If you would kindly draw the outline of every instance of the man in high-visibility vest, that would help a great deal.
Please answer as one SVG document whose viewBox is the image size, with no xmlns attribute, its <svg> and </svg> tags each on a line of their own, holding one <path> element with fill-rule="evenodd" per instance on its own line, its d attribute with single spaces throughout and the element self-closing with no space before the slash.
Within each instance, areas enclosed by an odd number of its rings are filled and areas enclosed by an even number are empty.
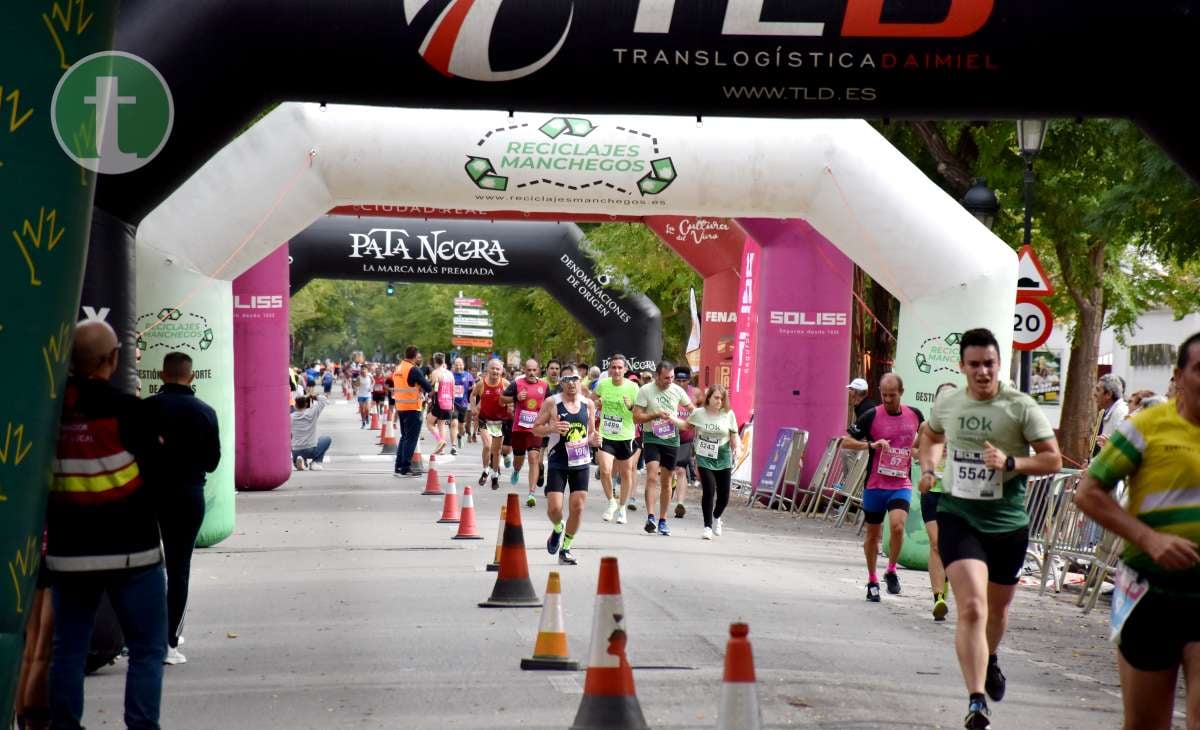
<svg viewBox="0 0 1200 730">
<path fill-rule="evenodd" d="M 394 476 L 401 477 L 417 476 L 412 472 L 412 459 L 419 439 L 421 426 L 422 390 L 425 394 L 432 392 L 432 386 L 420 368 L 422 358 L 419 349 L 413 345 L 405 349 L 405 356 L 393 375 L 393 391 L 401 432 L 395 461 Z"/>
<path fill-rule="evenodd" d="M 108 593 L 125 637 L 129 653 L 123 721 L 130 727 L 158 727 L 167 631 L 166 584 L 152 489 L 144 485 L 139 459 L 151 458 L 159 442 L 156 427 L 146 415 L 146 406 L 133 395 L 120 391 L 108 381 L 117 368 L 120 346 L 114 330 L 104 321 L 91 320 L 77 325 L 71 357 L 72 374 L 67 383 L 47 516 L 47 568 L 53 571 L 54 633 L 50 678 L 51 727 L 79 727 L 83 716 L 85 663 L 97 607 L 104 592 Z"/>
</svg>

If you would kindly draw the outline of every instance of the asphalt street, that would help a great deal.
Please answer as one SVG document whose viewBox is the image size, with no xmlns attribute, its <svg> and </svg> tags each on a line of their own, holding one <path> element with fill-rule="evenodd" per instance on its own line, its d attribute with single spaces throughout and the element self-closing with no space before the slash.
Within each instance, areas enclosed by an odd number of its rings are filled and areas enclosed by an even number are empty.
<svg viewBox="0 0 1200 730">
<path fill-rule="evenodd" d="M 195 552 L 184 651 L 188 664 L 166 667 L 162 726 L 171 730 L 349 728 L 568 728 L 581 697 L 584 672 L 522 672 L 518 662 L 532 653 L 540 609 L 484 609 L 476 605 L 490 595 L 496 574 L 483 570 L 493 555 L 499 507 L 510 487 L 505 473 L 500 490 L 475 493 L 481 541 L 452 541 L 457 526 L 437 524 L 442 498 L 419 496 L 425 480 L 393 478 L 390 457 L 380 457 L 376 432 L 360 430 L 353 407 L 338 397 L 321 417 L 320 431 L 333 436 L 332 460 L 322 472 L 298 472 L 276 491 L 238 493 L 236 533 L 219 545 Z M 728 625 L 737 619 L 749 622 L 766 727 L 824 728 L 960 728 L 966 701 L 953 649 L 954 620 L 934 624 L 926 573 L 901 570 L 903 593 L 873 605 L 864 601 L 864 562 L 855 531 L 745 507 L 745 498 L 734 498 L 723 537 L 703 542 L 698 493 L 689 495 L 687 517 L 673 521 L 670 538 L 643 532 L 644 508 L 632 513 L 629 525 L 602 523 L 598 482 L 593 482 L 587 513 L 573 549 L 581 564 L 560 567 L 544 548 L 549 529 L 542 497 L 522 514 L 530 573 L 540 595 L 550 570 L 560 570 L 571 657 L 586 663 L 600 556 L 618 557 L 629 633 L 628 652 L 642 709 L 654 728 L 715 727 Z M 1000 662 L 1009 679 L 1007 698 L 993 706 L 993 728 L 1100 728 L 1120 726 L 1120 698 L 1105 608 L 1083 616 L 1068 595 L 1039 597 L 1030 587 L 1020 590 Z M 88 679 L 86 726 L 93 729 L 120 727 L 124 666 L 121 661 Z M 479 446 L 438 463 L 442 478 L 454 473 L 460 489 L 479 475 Z"/>
</svg>

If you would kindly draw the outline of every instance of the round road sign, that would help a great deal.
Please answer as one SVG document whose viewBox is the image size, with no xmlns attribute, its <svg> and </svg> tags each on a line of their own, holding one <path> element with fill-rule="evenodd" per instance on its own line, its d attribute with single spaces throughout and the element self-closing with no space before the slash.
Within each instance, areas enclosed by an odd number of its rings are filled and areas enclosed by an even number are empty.
<svg viewBox="0 0 1200 730">
<path fill-rule="evenodd" d="M 1041 298 L 1022 298 L 1017 301 L 1014 314 L 1013 345 L 1015 349 L 1026 351 L 1034 350 L 1043 345 L 1051 334 L 1053 321 L 1051 311 Z"/>
</svg>

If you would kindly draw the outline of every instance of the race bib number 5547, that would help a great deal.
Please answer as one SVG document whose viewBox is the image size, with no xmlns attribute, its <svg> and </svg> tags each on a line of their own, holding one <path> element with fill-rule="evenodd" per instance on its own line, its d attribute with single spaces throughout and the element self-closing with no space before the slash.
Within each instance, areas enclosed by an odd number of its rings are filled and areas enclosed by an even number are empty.
<svg viewBox="0 0 1200 730">
<path fill-rule="evenodd" d="M 1003 470 L 986 467 L 982 452 L 958 449 L 951 449 L 951 455 L 945 471 L 945 478 L 948 482 L 949 492 L 956 497 L 975 500 L 1000 500 L 1003 495 Z"/>
</svg>

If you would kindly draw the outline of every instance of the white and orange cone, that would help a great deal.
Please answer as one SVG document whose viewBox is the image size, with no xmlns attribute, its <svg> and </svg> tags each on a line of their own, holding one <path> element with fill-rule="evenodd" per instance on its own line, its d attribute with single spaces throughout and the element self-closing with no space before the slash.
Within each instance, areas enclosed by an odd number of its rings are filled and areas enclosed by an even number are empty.
<svg viewBox="0 0 1200 730">
<path fill-rule="evenodd" d="M 461 514 L 458 498 L 455 478 L 453 474 L 448 476 L 443 505 L 443 511 L 438 523 L 459 523 Z"/>
<path fill-rule="evenodd" d="M 556 570 L 549 574 L 539 626 L 539 631 L 531 658 L 522 659 L 520 667 L 527 670 L 578 670 L 578 663 L 570 659 L 562 608 L 560 575 Z"/>
<path fill-rule="evenodd" d="M 631 667 L 626 656 L 625 614 L 620 589 L 618 565 L 616 557 L 603 557 L 601 561 L 590 648 L 583 697 L 571 730 L 644 730 L 648 728 L 636 695 Z"/>
<path fill-rule="evenodd" d="M 730 633 L 725 660 L 724 678 L 718 718 L 718 730 L 762 730 L 761 710 L 758 696 L 751 644 L 748 639 L 749 626 L 744 623 L 735 623 L 730 625 Z"/>
<path fill-rule="evenodd" d="M 431 455 L 429 461 L 429 465 L 426 484 L 424 490 L 421 494 L 425 496 L 439 496 L 443 494 L 439 481 L 439 476 L 436 467 L 436 455 Z"/>
<path fill-rule="evenodd" d="M 369 428 L 369 430 L 379 430 L 380 426 L 380 422 L 379 413 L 373 410 L 371 413 L 371 418 Z"/>
<path fill-rule="evenodd" d="M 464 486 L 463 502 L 460 512 L 459 532 L 451 539 L 484 539 L 477 531 L 474 503 L 470 485 Z"/>
<path fill-rule="evenodd" d="M 381 454 L 396 454 L 398 443 L 392 421 L 389 419 L 384 421 L 382 425 L 380 444 L 382 445 Z"/>
</svg>

